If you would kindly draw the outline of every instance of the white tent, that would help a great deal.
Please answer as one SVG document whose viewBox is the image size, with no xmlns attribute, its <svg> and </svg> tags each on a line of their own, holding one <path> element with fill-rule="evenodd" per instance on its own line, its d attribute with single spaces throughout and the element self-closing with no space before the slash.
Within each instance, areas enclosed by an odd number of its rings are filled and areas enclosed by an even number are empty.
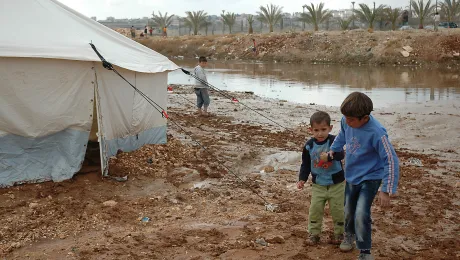
<svg viewBox="0 0 460 260">
<path fill-rule="evenodd" d="M 111 63 L 130 82 L 161 106 L 166 108 L 167 82 L 167 72 L 178 68 L 175 64 L 163 56 L 78 13 L 55 0 L 0 0 L 1 11 L 0 22 L 0 188 L 24 182 L 60 181 L 70 178 L 80 169 L 83 161 L 91 129 L 97 129 L 101 152 L 103 172 L 106 172 L 108 158 L 116 154 L 117 150 L 132 151 L 145 144 L 166 143 L 166 120 L 145 100 L 124 81 L 113 72 L 103 68 L 99 58 L 90 46 L 92 42 L 104 58 Z"/>
</svg>

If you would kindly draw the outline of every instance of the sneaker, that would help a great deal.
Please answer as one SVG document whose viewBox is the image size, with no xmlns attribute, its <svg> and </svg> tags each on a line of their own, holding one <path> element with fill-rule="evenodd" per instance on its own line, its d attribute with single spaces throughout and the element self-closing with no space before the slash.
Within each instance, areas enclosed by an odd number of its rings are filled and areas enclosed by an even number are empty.
<svg viewBox="0 0 460 260">
<path fill-rule="evenodd" d="M 374 257 L 370 254 L 366 254 L 360 253 L 358 257 L 358 260 L 374 260 Z"/>
<path fill-rule="evenodd" d="M 331 237 L 330 242 L 331 244 L 336 245 L 340 245 L 343 239 L 343 235 L 341 234 L 335 234 Z"/>
<path fill-rule="evenodd" d="M 347 252 L 353 250 L 354 246 L 355 235 L 353 234 L 345 233 L 342 243 L 340 245 L 340 250 L 344 252 Z"/>
<path fill-rule="evenodd" d="M 307 241 L 307 245 L 311 246 L 319 244 L 320 240 L 320 239 L 319 235 L 311 235 L 310 233 L 309 239 Z"/>
</svg>

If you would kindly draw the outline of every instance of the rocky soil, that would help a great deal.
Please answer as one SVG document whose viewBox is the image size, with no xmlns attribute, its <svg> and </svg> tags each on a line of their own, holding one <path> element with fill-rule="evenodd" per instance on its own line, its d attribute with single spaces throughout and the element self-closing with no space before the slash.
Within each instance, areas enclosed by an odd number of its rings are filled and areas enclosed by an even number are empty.
<svg viewBox="0 0 460 260">
<path fill-rule="evenodd" d="M 265 119 L 233 102 L 214 93 L 211 106 L 212 117 L 197 117 L 193 105 L 194 95 L 189 87 L 176 86 L 169 96 L 169 112 L 172 120 L 179 123 L 187 133 L 170 123 L 168 144 L 162 145 L 148 145 L 133 153 L 121 153 L 110 161 L 110 174 L 117 176 L 128 176 L 126 183 L 101 177 L 97 167 L 85 166 L 82 172 L 69 181 L 54 183 L 28 184 L 0 190 L 0 256 L 6 259 L 261 259 L 355 259 L 357 252 L 343 254 L 337 247 L 328 243 L 328 237 L 332 232 L 331 220 L 327 209 L 321 244 L 317 246 L 306 246 L 308 209 L 311 190 L 309 186 L 301 192 L 295 188 L 302 144 L 310 136 L 305 126 L 309 116 L 318 109 L 328 111 L 332 116 L 336 132 L 340 116 L 336 107 L 297 104 L 262 98 L 246 93 L 229 93 L 260 112 L 268 115 L 286 128 L 275 126 Z M 431 102 L 402 108 L 394 107 L 375 111 L 375 116 L 386 125 L 401 161 L 401 176 L 398 196 L 393 199 L 391 208 L 383 209 L 376 205 L 372 206 L 373 222 L 374 254 L 377 259 L 460 259 L 460 194 L 460 161 L 458 157 L 458 135 L 443 141 L 436 138 L 458 128 L 458 103 L 448 104 Z M 265 200 L 278 206 L 276 212 L 266 211 Z M 208 152 L 193 142 L 190 136 L 207 147 Z"/>
<path fill-rule="evenodd" d="M 152 37 L 145 39 L 137 39 L 140 43 L 172 59 L 193 58 L 200 56 L 205 56 L 220 60 L 253 60 L 300 63 L 331 64 L 351 64 L 400 65 L 408 65 L 430 67 L 458 67 L 460 63 L 460 29 L 445 29 L 438 32 L 426 30 L 392 31 L 378 31 L 371 33 L 363 30 L 320 32 L 304 32 L 257 34 L 251 35 L 241 34 L 218 36 L 186 36 L 165 38 L 161 37 Z M 256 39 L 258 54 L 252 52 L 252 38 Z"/>
</svg>

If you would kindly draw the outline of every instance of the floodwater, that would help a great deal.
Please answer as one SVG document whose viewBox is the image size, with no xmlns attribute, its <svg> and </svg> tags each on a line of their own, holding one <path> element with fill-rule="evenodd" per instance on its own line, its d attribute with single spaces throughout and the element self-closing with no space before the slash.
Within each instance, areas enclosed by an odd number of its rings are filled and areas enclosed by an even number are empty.
<svg viewBox="0 0 460 260">
<path fill-rule="evenodd" d="M 339 106 L 343 100 L 350 92 L 359 91 L 366 93 L 372 98 L 375 107 L 386 107 L 392 104 L 422 102 L 433 100 L 460 100 L 460 71 L 453 69 L 434 70 L 417 67 L 391 67 L 324 65 L 274 63 L 230 62 L 208 61 L 207 76 L 208 82 L 220 89 L 232 91 L 251 91 L 260 96 L 308 104 L 313 103 L 322 105 Z M 168 84 L 194 84 L 195 80 L 179 70 L 169 73 Z M 183 60 L 175 63 L 192 72 L 197 60 Z"/>
</svg>

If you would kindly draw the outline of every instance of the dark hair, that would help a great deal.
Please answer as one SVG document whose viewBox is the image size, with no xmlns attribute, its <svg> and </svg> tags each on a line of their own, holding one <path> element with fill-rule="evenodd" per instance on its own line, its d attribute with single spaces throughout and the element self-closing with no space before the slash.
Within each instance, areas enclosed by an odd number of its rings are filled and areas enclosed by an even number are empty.
<svg viewBox="0 0 460 260">
<path fill-rule="evenodd" d="M 207 62 L 207 61 L 206 57 L 202 56 L 200 56 L 199 59 L 199 63 L 203 62 Z"/>
<path fill-rule="evenodd" d="M 320 124 L 324 122 L 328 124 L 326 125 L 330 126 L 331 122 L 331 119 L 329 114 L 323 111 L 316 111 L 310 118 L 310 126 L 313 126 L 313 123 Z"/>
<path fill-rule="evenodd" d="M 345 116 L 351 117 L 355 117 L 360 119 L 364 117 L 365 116 L 370 115 L 371 111 L 373 111 L 373 103 L 371 99 L 366 95 L 364 93 L 358 92 L 353 92 L 347 96 L 341 105 L 340 109 L 342 114 Z"/>
</svg>

